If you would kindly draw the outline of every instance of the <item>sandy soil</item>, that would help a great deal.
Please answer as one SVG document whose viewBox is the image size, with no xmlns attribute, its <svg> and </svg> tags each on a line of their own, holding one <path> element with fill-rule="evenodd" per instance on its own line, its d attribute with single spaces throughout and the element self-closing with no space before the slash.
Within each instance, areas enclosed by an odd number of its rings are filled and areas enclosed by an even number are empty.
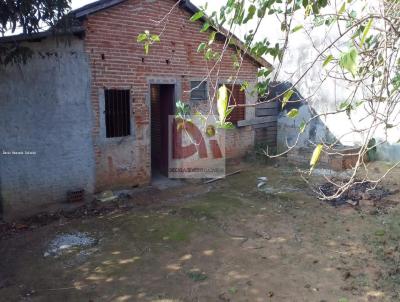
<svg viewBox="0 0 400 302">
<path fill-rule="evenodd" d="M 400 301 L 400 211 L 397 206 L 399 195 L 393 195 L 374 205 L 366 200 L 358 207 L 344 206 L 336 208 L 317 200 L 289 166 L 246 165 L 242 173 L 212 184 L 194 184 L 162 190 L 148 190 L 132 198 L 128 203 L 138 205 L 129 210 L 118 209 L 99 216 L 76 219 L 61 219 L 46 226 L 22 232 L 0 241 L 0 301 L 268 301 L 341 301 Z M 95 238 L 95 245 L 67 247 L 58 255 L 45 254 L 57 236 L 79 233 Z M 395 188 L 400 180 L 398 170 L 386 182 L 386 187 Z M 266 175 L 268 190 L 261 192 L 257 189 L 257 179 Z"/>
</svg>

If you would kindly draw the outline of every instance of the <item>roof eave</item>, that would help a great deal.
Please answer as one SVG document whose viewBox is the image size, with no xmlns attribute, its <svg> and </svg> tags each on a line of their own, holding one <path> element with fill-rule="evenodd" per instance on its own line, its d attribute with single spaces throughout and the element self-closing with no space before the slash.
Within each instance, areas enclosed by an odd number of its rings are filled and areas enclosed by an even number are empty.
<svg viewBox="0 0 400 302">
<path fill-rule="evenodd" d="M 59 31 L 49 30 L 32 34 L 21 34 L 10 36 L 0 37 L 0 44 L 12 43 L 26 41 L 33 41 L 40 40 L 53 36 L 61 36 L 76 35 L 80 35 L 85 33 L 85 28 L 81 26 L 76 26 L 71 28 L 66 31 L 60 30 Z"/>
<path fill-rule="evenodd" d="M 255 56 L 251 54 L 246 51 L 246 55 L 251 59 L 255 61 L 259 66 L 260 67 L 264 67 L 268 68 L 273 69 L 273 65 L 271 64 L 266 60 L 264 58 Z M 182 0 L 180 4 L 180 6 L 187 10 L 189 13 L 194 14 L 198 12 L 199 8 L 193 4 L 190 0 Z M 242 51 L 245 51 L 247 47 L 244 44 L 236 35 L 232 34 L 231 34 L 237 45 Z M 217 29 L 215 30 L 220 31 L 226 38 L 229 34 L 229 31 L 222 29 Z M 207 20 L 203 15 L 203 17 L 199 19 L 204 22 L 208 21 Z"/>
<path fill-rule="evenodd" d="M 104 1 L 98 1 L 87 5 L 77 9 L 71 12 L 76 16 L 74 17 L 78 18 L 78 19 L 97 12 L 112 7 L 128 0 L 110 0 L 106 1 L 102 0 Z"/>
</svg>

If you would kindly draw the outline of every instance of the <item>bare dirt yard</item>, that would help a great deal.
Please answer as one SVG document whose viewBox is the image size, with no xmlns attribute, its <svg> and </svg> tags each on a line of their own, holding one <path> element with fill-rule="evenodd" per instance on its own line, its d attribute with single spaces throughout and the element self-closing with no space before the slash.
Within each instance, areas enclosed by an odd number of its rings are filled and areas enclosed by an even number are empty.
<svg viewBox="0 0 400 302">
<path fill-rule="evenodd" d="M 253 163 L 244 165 L 241 173 L 210 184 L 187 184 L 162 190 L 154 188 L 142 189 L 132 196 L 106 204 L 106 210 L 84 209 L 80 215 L 60 216 L 42 225 L 33 220 L 30 225 L 16 225 L 17 231 L 6 234 L 0 240 L 0 301 L 7 301 L 281 301 L 351 302 L 356 301 L 400 301 L 400 221 L 399 194 L 392 194 L 378 201 L 361 200 L 356 208 L 347 204 L 336 207 L 318 200 L 294 171 L 293 167 Z M 386 188 L 393 191 L 400 182 L 400 173 L 397 169 L 385 183 Z M 258 177 L 267 177 L 266 185 L 257 188 Z"/>
</svg>

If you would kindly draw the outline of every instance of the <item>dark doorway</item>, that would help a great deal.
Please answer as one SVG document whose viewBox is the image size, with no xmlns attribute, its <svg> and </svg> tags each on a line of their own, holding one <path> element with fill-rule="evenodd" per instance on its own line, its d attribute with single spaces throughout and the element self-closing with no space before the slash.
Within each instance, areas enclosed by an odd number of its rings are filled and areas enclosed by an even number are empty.
<svg viewBox="0 0 400 302">
<path fill-rule="evenodd" d="M 168 177 L 169 144 L 168 143 L 168 124 L 169 116 L 174 114 L 175 102 L 175 85 L 167 84 L 153 84 L 150 86 L 151 100 L 151 149 L 152 171 L 152 175 L 162 174 Z"/>
</svg>

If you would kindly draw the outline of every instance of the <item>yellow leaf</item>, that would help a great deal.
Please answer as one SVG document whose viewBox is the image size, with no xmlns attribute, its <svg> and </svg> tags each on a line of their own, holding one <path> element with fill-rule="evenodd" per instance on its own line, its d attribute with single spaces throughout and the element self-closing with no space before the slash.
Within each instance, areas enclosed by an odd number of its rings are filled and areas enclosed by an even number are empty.
<svg viewBox="0 0 400 302">
<path fill-rule="evenodd" d="M 311 173 L 319 161 L 320 157 L 321 157 L 321 153 L 323 149 L 323 145 L 322 144 L 318 144 L 320 145 L 317 145 L 313 152 L 310 163 L 311 169 L 310 168 L 310 173 Z"/>
<path fill-rule="evenodd" d="M 293 90 L 289 90 L 287 91 L 286 91 L 283 97 L 282 104 L 282 109 L 284 108 L 291 98 L 294 92 Z"/>
<path fill-rule="evenodd" d="M 217 107 L 220 120 L 221 123 L 226 122 L 224 121 L 226 114 L 226 113 L 228 106 L 228 90 L 226 86 L 224 85 L 218 89 L 218 92 Z"/>
</svg>

